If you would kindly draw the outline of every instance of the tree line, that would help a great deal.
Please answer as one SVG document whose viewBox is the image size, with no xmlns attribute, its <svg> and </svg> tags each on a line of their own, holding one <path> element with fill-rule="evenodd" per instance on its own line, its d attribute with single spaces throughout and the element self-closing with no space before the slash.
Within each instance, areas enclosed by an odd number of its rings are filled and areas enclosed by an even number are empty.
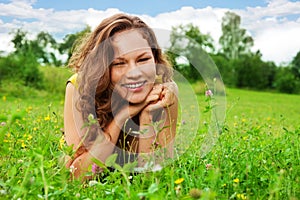
<svg viewBox="0 0 300 200">
<path fill-rule="evenodd" d="M 277 66 L 273 61 L 263 61 L 261 51 L 252 52 L 254 41 L 246 29 L 241 27 L 241 17 L 233 12 L 226 12 L 222 19 L 222 34 L 218 42 L 218 50 L 214 45 L 214 41 L 209 34 L 203 34 L 198 26 L 191 24 L 186 24 L 177 26 L 172 28 L 170 39 L 170 46 L 166 52 L 175 69 L 192 82 L 198 81 L 203 79 L 195 67 L 195 62 L 203 64 L 204 57 L 198 54 L 203 50 L 212 60 L 219 70 L 225 85 L 232 87 L 245 88 L 261 90 L 271 90 L 288 93 L 300 93 L 300 50 L 294 57 L 292 61 L 284 66 Z M 11 41 L 14 46 L 14 51 L 7 55 L 2 54 L 0 57 L 0 81 L 13 76 L 22 81 L 26 85 L 41 88 L 41 82 L 42 76 L 39 70 L 39 65 L 64 66 L 72 54 L 72 51 L 77 41 L 85 35 L 91 32 L 91 28 L 88 26 L 81 31 L 66 35 L 60 43 L 55 40 L 53 36 L 46 32 L 41 32 L 33 39 L 28 39 L 28 33 L 19 29 L 12 32 L 13 37 Z M 182 57 L 186 57 L 186 62 L 179 62 Z"/>
</svg>

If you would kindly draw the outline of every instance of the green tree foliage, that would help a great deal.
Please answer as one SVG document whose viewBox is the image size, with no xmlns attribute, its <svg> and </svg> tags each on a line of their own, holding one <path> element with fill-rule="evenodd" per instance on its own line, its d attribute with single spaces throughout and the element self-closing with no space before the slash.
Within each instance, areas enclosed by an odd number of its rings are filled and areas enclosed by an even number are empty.
<svg viewBox="0 0 300 200">
<path fill-rule="evenodd" d="M 58 45 L 56 41 L 49 33 L 45 32 L 40 32 L 37 36 L 35 40 L 32 41 L 32 44 L 35 44 L 37 52 L 36 51 L 37 57 L 40 61 L 41 60 L 42 63 L 47 64 L 54 64 L 55 66 L 59 66 L 61 65 L 61 61 L 59 61 L 56 57 L 54 52 L 58 49 L 57 48 Z M 49 50 L 52 49 L 52 51 Z"/>
<path fill-rule="evenodd" d="M 201 76 L 195 66 L 203 65 L 207 64 L 211 64 L 211 60 L 207 60 L 207 55 L 205 51 L 214 52 L 213 40 L 209 34 L 202 34 L 198 27 L 191 24 L 186 25 L 181 25 L 173 28 L 170 37 L 170 41 L 171 45 L 167 51 L 168 56 L 173 64 L 174 68 L 187 78 L 192 81 L 201 79 Z M 179 63 L 179 58 L 183 58 L 184 57 L 187 62 Z M 210 68 L 203 68 L 203 70 L 208 69 Z"/>
<path fill-rule="evenodd" d="M 234 60 L 233 63 L 234 68 L 235 66 L 236 82 L 236 86 L 241 88 L 244 87 L 255 89 L 263 89 L 272 88 L 273 86 L 273 82 L 275 78 L 276 66 L 273 62 L 266 62 L 262 61 L 260 56 L 258 55 L 254 55 L 252 56 L 245 56 L 240 59 Z"/>
<path fill-rule="evenodd" d="M 21 30 L 17 30 L 14 34 L 12 41 L 15 47 L 15 51 L 9 55 L 5 57 L 0 57 L 0 71 L 1 73 L 0 80 L 6 79 L 10 79 L 15 81 L 20 82 L 24 85 L 38 88 L 42 88 L 42 81 L 43 77 L 39 70 L 38 66 L 39 66 L 38 60 L 44 57 L 46 58 L 45 53 L 41 47 L 43 43 L 41 42 L 45 40 L 40 40 L 40 43 L 35 40 L 27 40 L 27 33 Z M 50 37 L 51 36 L 43 33 L 42 35 Z"/>
<path fill-rule="evenodd" d="M 29 48 L 28 39 L 27 41 L 26 35 L 27 33 L 19 29 L 14 33 L 11 34 L 14 34 L 13 39 L 11 41 L 14 45 L 15 49 L 15 53 L 21 53 L 27 51 Z"/>
<path fill-rule="evenodd" d="M 275 85 L 276 89 L 280 92 L 285 93 L 299 93 L 300 91 L 299 87 L 300 87 L 299 81 L 296 80 L 291 67 L 279 67 L 276 74 Z"/>
<path fill-rule="evenodd" d="M 219 38 L 219 42 L 221 46 L 221 53 L 224 54 L 226 58 L 231 59 L 236 59 L 240 57 L 242 55 L 246 55 L 250 53 L 251 53 L 251 48 L 253 45 L 253 38 L 247 34 L 246 30 L 240 27 L 241 23 L 241 18 L 237 14 L 227 11 L 222 19 L 222 36 Z"/>
<path fill-rule="evenodd" d="M 19 29 L 14 32 L 12 32 L 13 36 L 12 43 L 14 44 L 15 50 L 13 53 L 19 55 L 23 55 L 28 53 L 35 57 L 36 61 L 42 64 L 52 64 L 56 66 L 57 66 L 61 65 L 61 61 L 58 60 L 56 55 L 55 54 L 56 49 L 58 44 L 55 40 L 50 34 L 46 32 L 42 32 L 38 33 L 34 40 L 29 40 L 27 37 L 27 33 Z"/>
<path fill-rule="evenodd" d="M 67 60 L 69 60 L 72 54 L 73 49 L 76 44 L 77 41 L 81 41 L 79 40 L 84 37 L 87 34 L 91 33 L 91 28 L 90 26 L 86 26 L 82 31 L 77 32 L 73 34 L 69 34 L 65 36 L 62 43 L 60 44 L 59 45 L 58 49 L 61 54 L 67 54 L 68 58 Z"/>
<path fill-rule="evenodd" d="M 234 87 L 236 83 L 235 68 L 234 66 L 233 68 L 234 63 L 233 60 L 230 60 L 225 57 L 221 54 L 219 53 L 217 54 L 211 54 L 211 56 L 212 58 L 219 70 L 221 75 L 222 75 L 223 82 L 228 86 Z"/>
<path fill-rule="evenodd" d="M 43 77 L 38 67 L 39 65 L 36 60 L 34 55 L 29 52 L 28 52 L 24 54 L 12 54 L 8 56 L 0 58 L 0 85 L 2 80 L 6 79 L 10 79 L 10 80 L 15 82 L 19 82 L 23 85 L 38 88 L 42 88 L 43 86 Z"/>
<path fill-rule="evenodd" d="M 293 59 L 291 65 L 292 63 L 292 72 L 299 81 L 300 77 L 300 50 L 295 57 Z"/>
</svg>

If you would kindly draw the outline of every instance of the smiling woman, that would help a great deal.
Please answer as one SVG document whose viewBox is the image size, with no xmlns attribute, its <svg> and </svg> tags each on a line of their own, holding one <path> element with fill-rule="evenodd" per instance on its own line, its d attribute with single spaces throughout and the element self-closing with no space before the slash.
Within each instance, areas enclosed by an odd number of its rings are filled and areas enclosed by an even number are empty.
<svg viewBox="0 0 300 200">
<path fill-rule="evenodd" d="M 66 89 L 64 119 L 65 139 L 68 145 L 73 145 L 74 153 L 68 160 L 67 165 L 71 170 L 73 176 L 84 179 L 92 177 L 84 175 L 91 170 L 101 173 L 102 169 L 94 164 L 94 159 L 106 164 L 106 159 L 114 153 L 118 156 L 116 162 L 120 165 L 136 161 L 138 170 L 149 170 L 167 158 L 171 158 L 173 154 L 173 141 L 175 137 L 178 107 L 177 98 L 177 86 L 172 80 L 172 69 L 159 47 L 153 32 L 140 18 L 123 14 L 117 14 L 103 20 L 97 28 L 77 48 L 70 59 L 69 66 L 75 69 L 75 74 L 69 79 Z"/>
<path fill-rule="evenodd" d="M 115 55 L 115 59 L 112 63 L 111 74 L 111 80 L 113 84 L 116 91 L 120 94 L 122 98 L 126 99 L 132 103 L 139 103 L 145 100 L 148 94 L 151 90 L 155 81 L 156 70 L 154 57 L 151 49 L 147 42 L 138 31 L 134 30 L 117 33 L 113 39 L 113 43 Z"/>
</svg>

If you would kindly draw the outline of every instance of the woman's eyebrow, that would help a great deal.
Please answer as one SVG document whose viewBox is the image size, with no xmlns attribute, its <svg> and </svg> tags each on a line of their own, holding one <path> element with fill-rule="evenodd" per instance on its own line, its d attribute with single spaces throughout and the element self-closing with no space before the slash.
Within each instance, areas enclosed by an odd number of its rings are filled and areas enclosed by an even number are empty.
<svg viewBox="0 0 300 200">
<path fill-rule="evenodd" d="M 150 57 L 151 53 L 152 52 L 150 52 L 146 51 L 148 52 L 143 52 L 137 56 L 138 58 L 142 57 L 146 55 L 147 57 L 149 55 Z"/>
<path fill-rule="evenodd" d="M 146 55 L 148 56 L 149 55 L 150 56 L 152 52 L 148 51 L 144 51 L 146 52 L 143 52 L 137 55 L 137 59 L 138 58 L 142 57 Z M 122 61 L 127 59 L 123 56 L 125 55 L 121 55 L 121 56 L 116 57 L 112 60 L 114 61 L 118 61 L 116 60 Z"/>
<path fill-rule="evenodd" d="M 117 57 L 112 60 L 114 61 L 124 61 L 126 59 L 121 57 Z"/>
</svg>

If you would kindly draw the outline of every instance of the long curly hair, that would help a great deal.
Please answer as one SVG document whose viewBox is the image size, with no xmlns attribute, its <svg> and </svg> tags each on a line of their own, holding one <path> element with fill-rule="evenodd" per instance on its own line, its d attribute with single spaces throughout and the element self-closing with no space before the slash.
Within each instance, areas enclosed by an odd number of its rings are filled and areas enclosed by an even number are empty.
<svg viewBox="0 0 300 200">
<path fill-rule="evenodd" d="M 94 31 L 89 34 L 77 44 L 69 61 L 69 67 L 74 68 L 76 73 L 78 73 L 78 86 L 79 98 L 77 104 L 77 108 L 82 114 L 84 121 L 87 122 L 89 114 L 93 114 L 98 121 L 100 126 L 99 126 L 89 133 L 85 140 L 89 143 L 93 141 L 101 131 L 105 130 L 106 126 L 113 120 L 112 107 L 112 100 L 113 86 L 111 82 L 111 64 L 114 58 L 114 52 L 111 39 L 114 34 L 124 31 L 135 29 L 139 31 L 143 37 L 148 43 L 151 48 L 156 64 L 156 70 L 157 76 L 161 77 L 162 82 L 166 82 L 171 81 L 172 73 L 172 69 L 166 56 L 162 52 L 159 46 L 155 35 L 152 29 L 139 18 L 135 16 L 131 16 L 126 14 L 117 14 L 105 19 L 98 25 Z"/>
</svg>

